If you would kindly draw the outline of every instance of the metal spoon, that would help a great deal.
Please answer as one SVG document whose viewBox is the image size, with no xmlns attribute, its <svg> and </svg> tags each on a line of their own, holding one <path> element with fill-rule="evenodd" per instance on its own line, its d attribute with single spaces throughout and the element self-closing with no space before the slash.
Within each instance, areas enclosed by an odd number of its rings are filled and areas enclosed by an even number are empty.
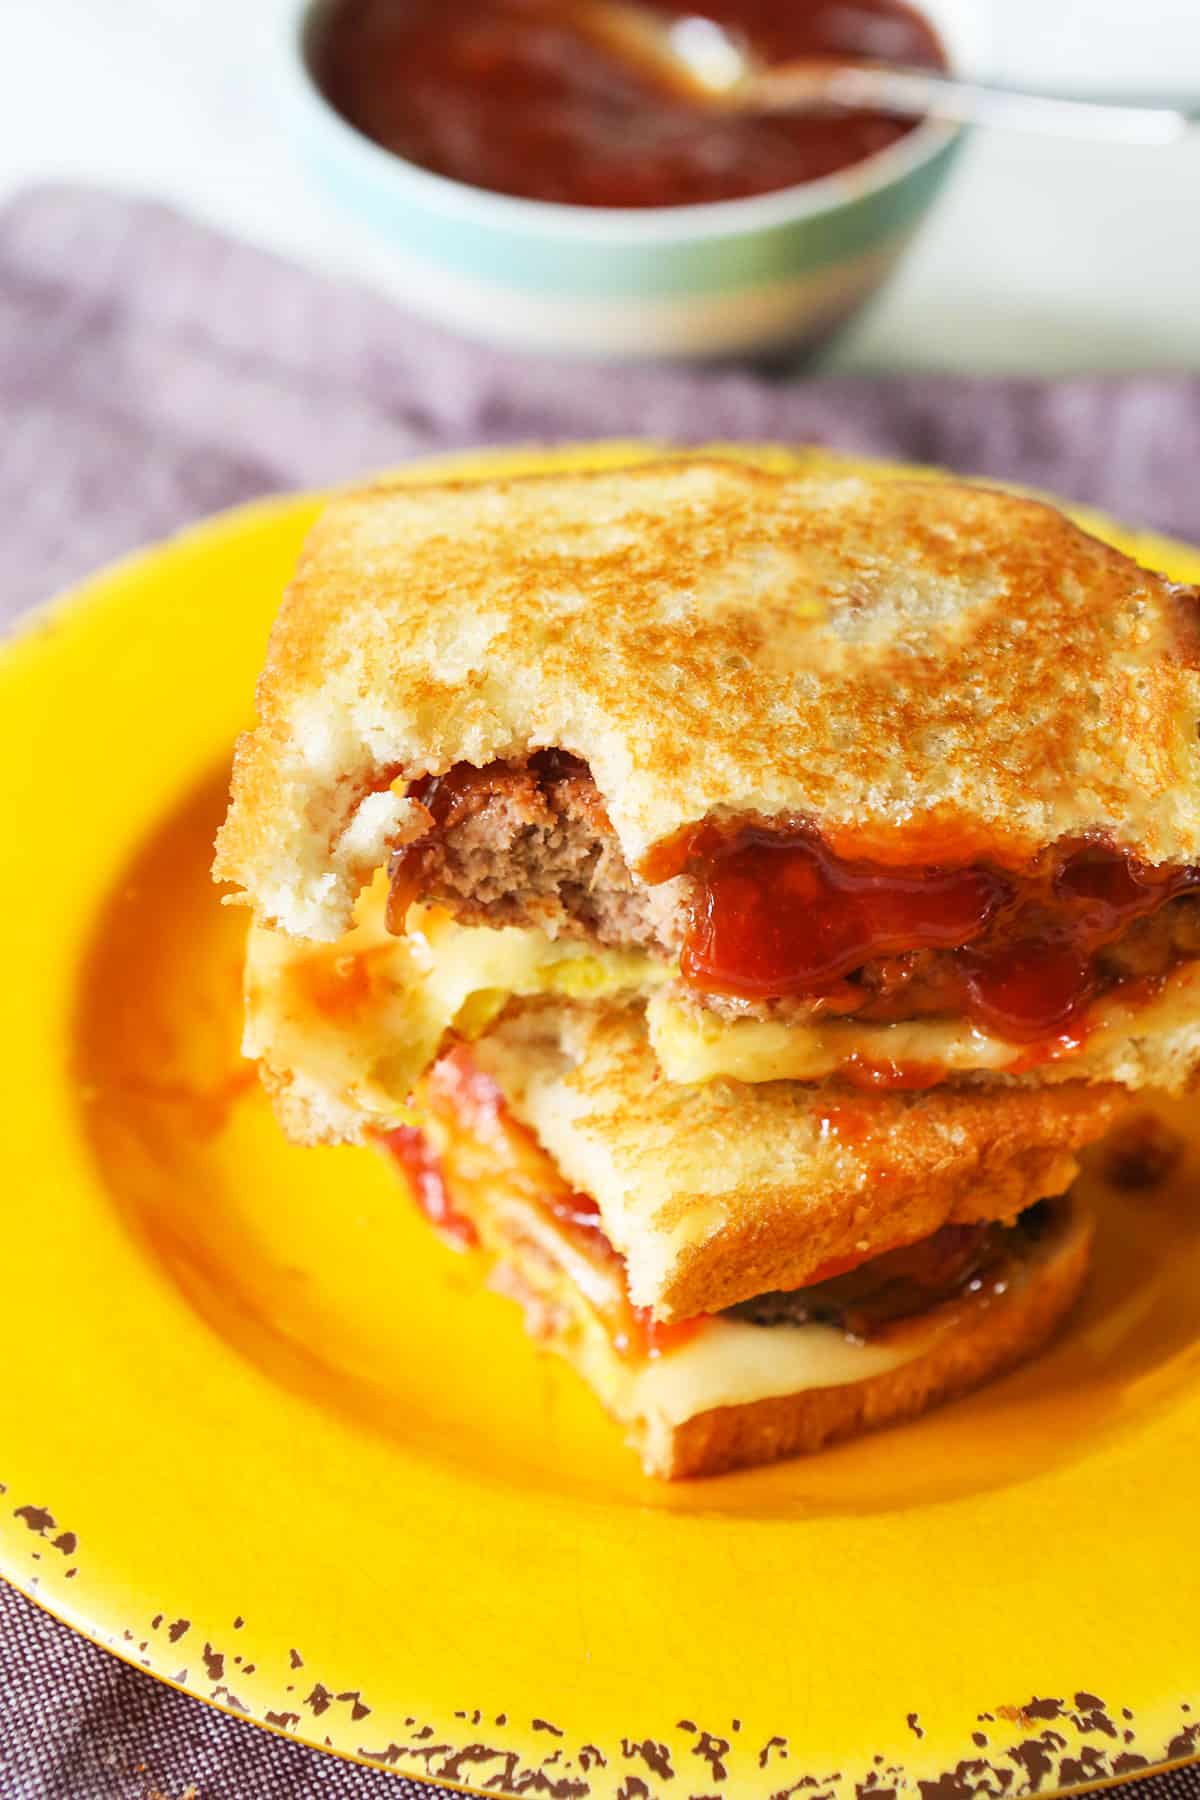
<svg viewBox="0 0 1200 1800">
<path fill-rule="evenodd" d="M 1160 145 L 1175 141 L 1200 125 L 1200 97 L 1051 95 L 986 84 L 924 69 L 877 63 L 814 58 L 766 66 L 739 35 L 701 15 L 669 17 L 633 0 L 573 0 L 569 11 L 589 36 L 642 65 L 671 90 L 716 109 L 754 113 L 852 108 L 866 108 L 910 116 L 928 115 L 945 120 L 1135 144 Z"/>
</svg>

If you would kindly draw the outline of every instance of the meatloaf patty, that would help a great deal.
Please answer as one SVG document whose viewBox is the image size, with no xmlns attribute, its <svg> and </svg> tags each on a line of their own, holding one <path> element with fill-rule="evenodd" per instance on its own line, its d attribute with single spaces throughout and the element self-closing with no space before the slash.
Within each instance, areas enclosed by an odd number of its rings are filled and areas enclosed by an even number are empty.
<svg viewBox="0 0 1200 1800">
<path fill-rule="evenodd" d="M 687 873 L 651 887 L 629 869 L 587 765 L 562 752 L 547 749 L 522 762 L 498 762 L 479 769 L 461 763 L 441 777 L 423 779 L 410 790 L 432 814 L 432 830 L 393 858 L 389 925 L 400 932 L 409 903 L 417 898 L 442 904 L 463 923 L 536 926 L 553 937 L 572 936 L 669 959 L 677 955 L 686 931 L 695 879 Z M 814 996 L 757 999 L 692 991 L 692 1003 L 728 1017 L 763 1017 L 797 1021 L 842 1015 L 877 1024 L 962 1013 L 963 975 L 954 950 L 920 949 L 875 957 Z M 1152 914 L 1131 921 L 1118 939 L 1098 950 L 1094 967 L 1097 992 L 1126 980 L 1160 978 L 1180 961 L 1200 956 L 1200 892 L 1174 899 Z"/>
<path fill-rule="evenodd" d="M 956 1298 L 988 1289 L 1003 1292 L 1003 1282 L 1062 1214 L 1062 1201 L 1042 1200 L 1025 1209 L 1014 1223 L 986 1222 L 947 1225 L 918 1242 L 893 1249 L 805 1288 L 768 1293 L 734 1305 L 723 1316 L 759 1326 L 830 1324 L 862 1342 L 884 1334 L 897 1321 L 919 1315 Z"/>
<path fill-rule="evenodd" d="M 440 902 L 464 923 L 537 926 L 551 936 L 581 936 L 613 948 L 641 948 L 668 958 L 677 951 L 684 925 L 684 882 L 678 879 L 653 888 L 639 881 L 628 867 L 587 765 L 559 752 L 545 750 L 524 763 L 500 762 L 478 769 L 459 764 L 445 776 L 417 784 L 409 791 L 432 812 L 436 828 L 394 859 L 389 922 L 395 930 L 411 899 Z"/>
</svg>

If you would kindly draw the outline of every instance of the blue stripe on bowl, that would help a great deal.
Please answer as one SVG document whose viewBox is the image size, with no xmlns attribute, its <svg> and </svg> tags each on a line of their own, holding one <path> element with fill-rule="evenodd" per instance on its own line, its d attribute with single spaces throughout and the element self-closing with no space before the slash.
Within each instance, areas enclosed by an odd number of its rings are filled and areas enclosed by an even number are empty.
<svg viewBox="0 0 1200 1800">
<path fill-rule="evenodd" d="M 493 220 L 457 209 L 440 209 L 417 184 L 407 185 L 405 164 L 357 138 L 315 98 L 304 110 L 304 148 L 313 172 L 334 195 L 364 216 L 407 253 L 462 276 L 545 298 L 608 299 L 637 296 L 649 299 L 719 293 L 830 268 L 881 247 L 910 230 L 941 187 L 962 138 L 956 136 L 892 180 L 823 210 L 790 220 L 683 239 L 652 239 L 639 232 L 626 241 L 597 242 L 538 229 L 499 215 Z"/>
</svg>

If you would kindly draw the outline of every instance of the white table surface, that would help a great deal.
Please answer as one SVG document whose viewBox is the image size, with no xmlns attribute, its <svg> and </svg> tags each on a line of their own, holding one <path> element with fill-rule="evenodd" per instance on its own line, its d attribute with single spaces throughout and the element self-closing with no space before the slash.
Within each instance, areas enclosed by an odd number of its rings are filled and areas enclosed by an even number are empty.
<svg viewBox="0 0 1200 1800">
<path fill-rule="evenodd" d="M 840 367 L 1045 372 L 1143 367 L 1200 369 L 1200 139 L 1165 150 L 1123 149 L 992 135 L 971 142 L 946 195 L 890 288 L 839 342 L 829 360 Z M 351 273 L 385 290 L 394 285 L 387 252 L 364 225 L 331 210 L 305 179 L 264 98 L 261 67 L 246 51 L 245 19 L 271 0 L 7 0 L 0 77 L 0 197 L 38 178 L 82 178 L 158 195 L 228 230 L 316 265 Z M 1200 0 L 995 0 L 997 73 L 1035 80 L 1200 90 Z"/>
</svg>

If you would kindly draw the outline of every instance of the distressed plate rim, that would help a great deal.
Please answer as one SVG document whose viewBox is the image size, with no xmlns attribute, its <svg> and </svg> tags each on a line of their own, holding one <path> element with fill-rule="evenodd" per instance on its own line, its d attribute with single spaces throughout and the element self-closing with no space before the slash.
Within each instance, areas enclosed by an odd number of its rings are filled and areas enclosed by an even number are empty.
<svg viewBox="0 0 1200 1800">
<path fill-rule="evenodd" d="M 418 1736 L 413 1757 L 373 1753 L 353 1741 L 401 1720 L 401 1704 L 393 1694 L 381 1706 L 379 1693 L 365 1681 L 354 1687 L 320 1679 L 327 1671 L 307 1657 L 291 1669 L 281 1665 L 256 1685 L 250 1671 L 259 1671 L 248 1652 L 267 1627 L 255 1616 L 232 1612 L 220 1623 L 217 1609 L 233 1578 L 246 1578 L 253 1561 L 236 1557 L 230 1538 L 193 1539 L 184 1545 L 170 1539 L 161 1522 L 149 1521 L 142 1536 L 123 1525 L 112 1494 L 121 1482 L 109 1483 L 106 1514 L 103 1483 L 86 1480 L 65 1454 L 46 1404 L 25 1394 L 19 1402 L 6 1395 L 5 1464 L 0 1475 L 8 1484 L 0 1496 L 0 1575 L 47 1611 L 125 1661 L 218 1708 L 370 1767 L 391 1766 L 409 1776 L 468 1792 L 491 1790 L 561 1792 L 564 1800 L 588 1793 L 618 1792 L 627 1800 L 658 1793 L 669 1780 L 671 1793 L 718 1791 L 737 1800 L 757 1800 L 794 1789 L 817 1800 L 826 1791 L 839 1797 L 856 1793 L 841 1772 L 807 1780 L 798 1762 L 787 1762 L 740 1741 L 729 1720 L 710 1731 L 701 1721 L 658 1719 L 652 1733 L 626 1738 L 611 1728 L 615 1700 L 589 1698 L 583 1707 L 607 1715 L 592 1759 L 570 1706 L 561 1716 L 573 1716 L 569 1730 L 527 1708 L 523 1719 L 501 1713 L 504 1724 L 486 1725 L 480 1708 L 455 1707 L 454 1675 L 465 1679 L 463 1647 L 424 1652 L 425 1679 L 433 1697 L 422 1696 L 421 1724 L 443 1738 L 445 1754 L 422 1768 Z M 290 554 L 320 501 L 314 496 L 267 499 L 232 511 L 126 560 L 26 618 L 0 657 L 0 695 L 11 704 L 7 728 L 15 734 L 22 727 L 36 739 L 47 722 L 48 681 L 56 675 L 79 680 L 84 660 L 104 646 L 119 646 L 136 664 L 140 621 L 152 636 L 150 605 L 161 605 L 165 591 L 183 609 L 205 605 L 218 571 L 237 572 L 257 559 L 273 572 Z M 6 1060 L 14 1118 L 21 1099 L 29 1103 L 28 1124 L 47 1133 L 35 1143 L 11 1145 L 5 1153 L 9 1175 L 42 1186 L 51 1178 L 65 1197 L 82 1192 L 93 1177 L 67 1074 L 75 957 L 121 857 L 181 791 L 181 776 L 200 773 L 203 758 L 191 746 L 164 756 L 161 767 L 147 770 L 138 794 L 122 794 L 123 841 L 99 855 L 80 891 L 54 901 L 55 959 L 44 937 L 17 979 L 17 1014 L 27 1027 L 10 1035 Z M 1008 1784 L 997 1785 L 992 1755 L 1005 1755 L 1002 1746 L 976 1757 L 973 1775 L 966 1723 L 927 1722 L 938 1709 L 937 1695 L 925 1696 L 930 1703 L 911 1716 L 927 1724 L 910 1725 L 903 1755 L 890 1746 L 873 1780 L 869 1764 L 858 1770 L 857 1800 L 883 1799 L 890 1787 L 920 1786 L 925 1800 L 949 1800 L 955 1779 L 977 1783 L 973 1791 L 1002 1793 L 1014 1800 L 1021 1794 L 1082 1792 L 1123 1781 L 1135 1773 L 1088 1764 L 1082 1753 L 1109 1741 L 1101 1727 L 1088 1723 L 1089 1708 L 1067 1699 L 1036 1704 L 1060 1709 L 1029 1716 L 1018 1704 L 1009 1709 L 1019 1730 L 1041 1723 L 1062 1737 L 1062 1748 L 1051 1752 L 1047 1778 L 1015 1765 Z M 130 1245 L 120 1222 L 106 1217 L 94 1194 L 81 1213 L 90 1230 L 83 1258 L 95 1271 L 119 1273 L 123 1294 L 136 1295 L 139 1308 L 135 1322 L 143 1345 L 159 1339 L 192 1375 L 201 1370 L 224 1393 L 270 1417 L 273 1402 L 260 1377 L 242 1367 L 197 1318 L 184 1317 L 178 1295 L 168 1293 Z M 442 473 L 518 472 L 550 462 L 620 462 L 656 452 L 652 447 L 617 444 L 551 453 L 524 450 L 475 458 L 446 458 L 403 471 L 406 478 L 419 479 Z M 1147 1757 L 1137 1776 L 1200 1761 L 1199 1690 L 1186 1700 L 1163 1702 L 1156 1746 L 1138 1725 L 1131 1754 Z M 211 677 L 212 695 L 179 699 L 181 709 L 192 708 L 196 740 L 228 741 L 229 725 L 243 717 L 247 695 L 234 691 L 222 656 L 214 648 L 208 667 L 188 666 L 198 688 Z M 51 1218 L 8 1231 L 16 1266 L 69 1272 L 79 1290 L 80 1250 L 58 1220 Z M 657 1516 L 674 1518 L 677 1536 L 710 1539 L 696 1566 L 734 1549 L 738 1525 L 706 1514 L 702 1488 L 698 1489 L 695 1507 Z M 184 1621 L 161 1592 L 156 1616 L 150 1574 L 169 1566 L 183 1579 L 212 1589 L 212 1611 L 189 1607 L 196 1620 L 174 1639 L 171 1631 Z M 1195 1441 L 1200 1405 L 1190 1404 L 1150 1420 L 1140 1447 L 1148 1462 L 1159 1467 L 1172 1455 L 1172 1430 L 1185 1410 L 1185 1441 Z M 1174 571 L 1194 579 L 1200 576 L 1200 554 L 1151 534 L 1123 534 L 1148 562 L 1170 562 Z M 265 613 L 241 620 L 229 599 L 216 598 L 222 629 L 238 640 L 229 661 L 246 660 L 261 637 Z M 78 1407 L 73 1419 L 84 1424 L 92 1387 L 89 1370 L 71 1367 L 69 1355 L 55 1369 L 56 1397 Z M 69 1320 L 62 1300 L 49 1310 L 62 1346 L 81 1354 L 92 1344 L 93 1319 Z M 1128 1478 L 1128 1444 L 1065 1473 L 1067 1485 L 1083 1488 L 1106 1467 Z M 9 771 L 15 817 L 32 822 L 40 791 L 35 773 Z M 371 1677 L 386 1687 L 407 1664 L 380 1639 L 364 1651 Z M 200 1409 L 196 1422 L 182 1424 L 168 1443 L 177 1454 L 186 1449 L 190 1433 L 212 1432 L 198 1385 L 188 1397 Z M 136 741 L 135 723 L 113 720 L 104 756 L 115 765 Z M 146 1371 L 147 1392 L 128 1385 L 123 1395 L 161 1423 L 154 1371 Z M 41 1319 L 43 1300 L 39 1295 L 9 1314 L 8 1334 Z M 628 1690 L 654 1683 L 657 1672 L 653 1652 L 644 1652 L 639 1668 L 623 1674 Z M 428 1479 L 405 1465 L 422 1502 L 448 1492 L 444 1475 Z M 538 1648 L 517 1635 L 492 1657 L 516 1657 L 516 1666 L 536 1660 Z M 194 1506 L 198 1489 L 173 1470 L 169 1487 L 178 1504 Z M 113 1417 L 114 1470 L 122 1447 L 133 1453 L 133 1436 Z M 795 453 L 760 447 L 738 452 L 786 466 Z M 131 1363 L 121 1363 L 112 1337 L 102 1340 L 114 1359 L 104 1372 L 109 1379 L 128 1374 Z M 457 1495 L 478 1520 L 496 1496 Z M 592 1601 L 599 1604 L 606 1578 L 603 1565 L 587 1577 Z M 598 1528 L 607 1556 L 618 1554 L 601 1508 Z M 1081 1776 L 1076 1781 L 1051 1779 L 1072 1756 Z M 119 680 L 146 683 L 152 669 L 121 671 Z M 18 1045 L 35 1071 L 52 1077 L 38 1084 L 20 1064 Z M 13 900 L 12 911 L 26 904 L 28 921 L 37 924 L 42 915 L 32 902 Z M 324 1700 L 314 1705 L 297 1693 L 311 1681 Z M 779 1521 L 754 1521 L 746 1533 L 777 1531 Z M 285 1674 L 303 1672 L 303 1679 L 290 1685 L 297 1698 L 288 1704 Z M 564 1749 L 572 1750 L 570 1776 L 558 1774 Z M 52 1467 L 56 1462 L 69 1494 L 54 1486 Z M 10 876 L 16 866 L 11 841 L 4 851 Z M 156 693 L 148 703 L 161 717 L 165 699 Z M 1168 1712 L 1174 1715 L 1175 1737 L 1163 1734 Z M 962 1752 L 956 1772 L 945 1758 L 952 1750 Z M 180 630 L 190 629 L 191 612 L 178 613 Z M 1176 1740 L 1189 1743 L 1184 1754 L 1168 1755 Z M 84 1524 L 75 1514 L 76 1499 L 80 1511 L 97 1510 Z M 498 1741 L 490 1747 L 478 1735 L 485 1730 Z M 682 1589 L 670 1594 L 676 1607 L 684 1603 Z M 558 1509 L 557 1529 L 572 1508 Z M 853 469 L 853 461 L 834 459 L 836 466 Z M 754 1620 L 739 1619 L 741 1629 L 754 1628 Z M 1065 1693 L 1089 1696 L 1062 1683 Z M 300 1605 L 317 1606 L 310 1593 Z M 474 1649 L 488 1641 L 481 1630 Z M 486 1754 L 472 1759 L 473 1744 Z M 844 1733 L 850 1710 L 838 1722 Z M 201 715 L 211 699 L 213 716 Z M 1119 1697 L 1104 1717 L 1119 1710 Z M 203 1648 L 190 1636 L 204 1634 Z M 262 1592 L 264 1614 L 270 1598 Z M 1163 1674 L 1163 1692 L 1172 1678 Z M 504 1682 L 494 1673 L 497 1691 Z M 306 1719 L 296 1708 L 308 1706 Z"/>
</svg>

